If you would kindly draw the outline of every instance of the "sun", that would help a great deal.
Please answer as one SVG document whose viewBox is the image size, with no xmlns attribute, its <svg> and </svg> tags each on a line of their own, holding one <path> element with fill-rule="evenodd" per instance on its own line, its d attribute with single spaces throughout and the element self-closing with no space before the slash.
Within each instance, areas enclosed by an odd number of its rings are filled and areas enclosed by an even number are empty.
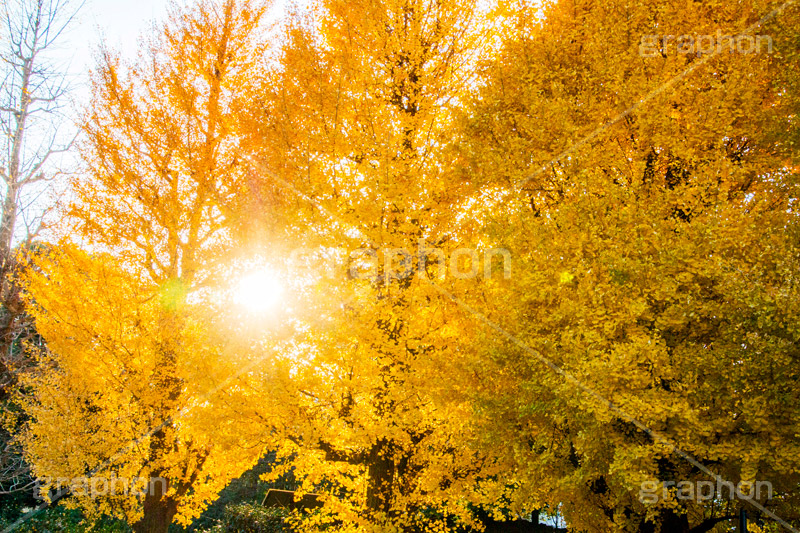
<svg viewBox="0 0 800 533">
<path fill-rule="evenodd" d="M 234 289 L 233 298 L 235 303 L 253 313 L 266 313 L 276 310 L 283 298 L 284 287 L 280 278 L 273 272 L 265 268 L 261 268 L 250 272 L 240 279 Z"/>
</svg>

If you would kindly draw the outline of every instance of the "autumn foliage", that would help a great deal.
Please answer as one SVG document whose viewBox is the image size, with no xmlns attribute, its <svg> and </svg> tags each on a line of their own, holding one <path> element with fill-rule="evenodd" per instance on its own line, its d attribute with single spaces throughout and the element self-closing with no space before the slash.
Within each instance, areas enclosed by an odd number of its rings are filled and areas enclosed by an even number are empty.
<svg viewBox="0 0 800 533">
<path fill-rule="evenodd" d="M 799 8 L 773 1 L 647 2 L 575 0 L 478 2 L 471 0 L 325 0 L 292 8 L 280 24 L 269 24 L 268 5 L 254 0 L 201 0 L 175 9 L 132 62 L 103 49 L 80 149 L 86 171 L 75 178 L 55 241 L 27 257 L 26 300 L 45 346 L 29 346 L 39 364 L 21 378 L 20 399 L 30 420 L 20 438 L 36 475 L 43 479 L 115 477 L 164 479 L 145 495 L 73 495 L 65 500 L 90 514 L 122 517 L 140 532 L 165 531 L 170 522 L 190 523 L 226 485 L 270 451 L 278 457 L 272 476 L 292 471 L 303 492 L 320 494 L 323 509 L 296 516 L 295 526 L 310 531 L 446 531 L 535 514 L 559 516 L 575 531 L 685 532 L 724 531 L 744 508 L 774 529 L 798 523 L 800 323 L 797 124 L 800 47 Z M 661 41 L 656 54 L 642 54 L 644 35 L 769 35 L 773 52 L 680 52 Z M 739 500 L 679 498 L 673 481 L 770 482 L 773 495 Z M 235 300 L 236 280 L 267 266 L 281 282 L 279 304 L 258 314 Z M 657 502 L 641 498 L 641 486 L 658 486 Z"/>
</svg>

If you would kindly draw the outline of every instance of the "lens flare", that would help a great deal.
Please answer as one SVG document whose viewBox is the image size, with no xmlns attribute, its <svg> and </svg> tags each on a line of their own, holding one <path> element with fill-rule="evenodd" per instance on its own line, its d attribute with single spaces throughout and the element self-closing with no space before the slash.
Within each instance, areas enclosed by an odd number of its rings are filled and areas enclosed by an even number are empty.
<svg viewBox="0 0 800 533">
<path fill-rule="evenodd" d="M 234 290 L 234 302 L 252 313 L 267 313 L 275 310 L 282 301 L 283 291 L 283 285 L 281 279 L 274 273 L 264 268 L 251 272 L 241 278 Z"/>
</svg>

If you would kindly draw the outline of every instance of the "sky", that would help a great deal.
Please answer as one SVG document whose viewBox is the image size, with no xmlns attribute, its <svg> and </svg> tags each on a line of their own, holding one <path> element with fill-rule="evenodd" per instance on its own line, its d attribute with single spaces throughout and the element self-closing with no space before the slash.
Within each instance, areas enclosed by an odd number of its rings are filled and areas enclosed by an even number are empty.
<svg viewBox="0 0 800 533">
<path fill-rule="evenodd" d="M 57 71 L 67 74 L 70 88 L 69 96 L 74 103 L 63 111 L 66 115 L 61 131 L 64 138 L 69 138 L 75 131 L 68 124 L 78 118 L 90 95 L 88 71 L 96 65 L 95 53 L 103 40 L 127 57 L 135 57 L 137 49 L 137 37 L 147 29 L 152 21 L 163 20 L 167 12 L 168 0 L 85 0 L 84 5 L 53 47 L 45 53 L 43 59 Z M 53 204 L 62 192 L 63 182 L 54 183 L 52 187 L 43 182 L 27 188 L 23 191 L 21 200 L 21 219 L 16 227 L 16 240 L 25 239 L 27 230 L 26 221 L 37 220 L 45 209 Z M 69 171 L 78 168 L 76 154 L 69 152 L 55 157 L 51 160 L 52 171 L 57 168 Z M 35 150 L 42 138 L 40 130 L 30 129 L 28 133 L 28 144 Z M 82 0 L 73 0 L 76 5 Z"/>
<path fill-rule="evenodd" d="M 137 37 L 147 30 L 151 22 L 163 20 L 167 12 L 168 0 L 86 0 L 85 4 L 72 24 L 70 30 L 63 37 L 61 51 L 70 63 L 72 72 L 78 74 L 84 72 L 94 64 L 93 53 L 104 39 L 113 47 L 128 57 L 135 56 L 137 45 Z"/>
<path fill-rule="evenodd" d="M 137 51 L 138 37 L 149 30 L 152 22 L 162 22 L 167 15 L 169 0 L 85 0 L 85 4 L 63 38 L 56 56 L 68 64 L 70 72 L 78 85 L 86 84 L 86 72 L 96 64 L 94 54 L 103 40 L 114 49 L 122 53 L 123 57 L 134 58 Z M 282 13 L 284 1 L 276 0 L 271 11 L 271 19 Z"/>
<path fill-rule="evenodd" d="M 121 54 L 123 58 L 134 59 L 137 54 L 139 37 L 149 32 L 154 22 L 159 24 L 166 19 L 170 0 L 86 0 L 75 18 L 60 37 L 55 48 L 48 50 L 45 59 L 56 71 L 67 73 L 70 89 L 70 97 L 73 103 L 66 112 L 71 121 L 78 120 L 90 97 L 89 71 L 94 69 L 97 62 L 96 54 L 102 41 Z M 57 197 L 62 192 L 60 187 L 53 187 L 51 191 L 45 184 L 27 189 L 22 202 L 30 218 L 36 219 L 45 207 L 52 204 L 51 193 Z M 55 168 L 78 169 L 76 154 L 69 152 L 60 156 L 52 162 Z M 284 0 L 273 0 L 273 6 L 268 17 L 269 22 L 276 20 L 284 11 Z M 21 222 L 17 227 L 17 239 L 25 238 L 26 228 Z M 29 136 L 36 140 L 36 132 L 30 131 Z M 76 6 L 82 0 L 72 0 Z M 187 3 L 194 0 L 178 0 Z M 70 130 L 68 123 L 64 129 Z"/>
</svg>

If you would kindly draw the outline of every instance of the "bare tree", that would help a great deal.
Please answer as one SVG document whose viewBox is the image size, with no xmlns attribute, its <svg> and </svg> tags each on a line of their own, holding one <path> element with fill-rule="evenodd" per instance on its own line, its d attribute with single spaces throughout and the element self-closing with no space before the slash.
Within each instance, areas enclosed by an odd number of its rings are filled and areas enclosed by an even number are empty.
<svg viewBox="0 0 800 533">
<path fill-rule="evenodd" d="M 6 48 L 2 56 L 3 76 L 0 92 L 0 125 L 3 137 L 1 176 L 6 186 L 0 221 L 0 264 L 6 264 L 10 258 L 16 230 L 20 221 L 25 222 L 27 237 L 35 233 L 41 219 L 22 209 L 24 192 L 28 192 L 34 184 L 54 179 L 55 175 L 48 166 L 54 155 L 67 151 L 72 143 L 71 139 L 64 142 L 61 126 L 65 123 L 62 111 L 66 103 L 67 86 L 65 73 L 55 68 L 46 55 L 56 44 L 77 11 L 73 5 L 73 0 L 10 0 L 5 3 L 4 17 Z"/>
<path fill-rule="evenodd" d="M 3 41 L 5 47 L 0 56 L 0 174 L 5 186 L 0 215 L 0 274 L 2 278 L 0 325 L 0 400 L 4 397 L 14 377 L 8 365 L 14 354 L 18 334 L 30 329 L 19 321 L 24 315 L 19 299 L 19 290 L 8 276 L 15 271 L 14 250 L 15 238 L 24 243 L 29 242 L 37 233 L 47 207 L 36 201 L 60 172 L 53 165 L 54 156 L 69 151 L 75 135 L 65 138 L 64 127 L 69 125 L 64 113 L 68 86 L 66 73 L 59 70 L 48 56 L 80 8 L 73 0 L 7 0 L 2 11 Z"/>
<path fill-rule="evenodd" d="M 82 5 L 75 0 L 4 0 L 0 9 L 0 133 L 0 206 L 0 384 L 0 409 L 9 410 L 8 396 L 15 382 L 15 375 L 25 360 L 21 346 L 21 340 L 34 336 L 35 332 L 21 302 L 20 289 L 13 276 L 18 268 L 16 252 L 17 242 L 25 248 L 39 231 L 43 217 L 49 207 L 40 200 L 60 173 L 57 156 L 70 150 L 76 130 L 67 116 L 68 77 L 53 59 L 52 52 Z M 0 494 L 27 489 L 33 484 L 20 452 L 7 428 L 0 428 Z"/>
</svg>

